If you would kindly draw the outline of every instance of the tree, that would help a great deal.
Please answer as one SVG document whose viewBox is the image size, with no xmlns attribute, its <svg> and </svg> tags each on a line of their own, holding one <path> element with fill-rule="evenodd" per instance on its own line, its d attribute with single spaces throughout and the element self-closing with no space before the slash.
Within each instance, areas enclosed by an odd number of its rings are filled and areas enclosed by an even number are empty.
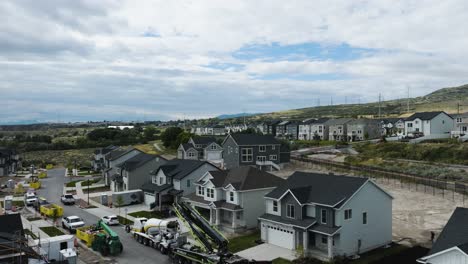
<svg viewBox="0 0 468 264">
<path fill-rule="evenodd" d="M 182 133 L 183 131 L 183 129 L 179 127 L 168 127 L 161 135 L 161 139 L 165 147 L 168 148 L 173 146 L 177 140 L 178 135 Z"/>
<path fill-rule="evenodd" d="M 121 212 L 120 212 L 122 205 L 123 207 L 124 201 L 122 195 L 118 195 L 115 202 L 116 205 L 119 209 L 119 216 L 121 216 Z"/>
<path fill-rule="evenodd" d="M 154 140 L 155 139 L 155 135 L 157 132 L 157 131 L 156 127 L 152 126 L 147 126 L 143 131 L 143 137 L 148 141 Z"/>
</svg>

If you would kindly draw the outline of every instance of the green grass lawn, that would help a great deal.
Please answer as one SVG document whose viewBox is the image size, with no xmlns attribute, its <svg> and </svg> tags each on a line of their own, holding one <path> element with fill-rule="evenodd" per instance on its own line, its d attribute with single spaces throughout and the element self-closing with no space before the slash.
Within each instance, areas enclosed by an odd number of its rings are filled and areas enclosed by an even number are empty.
<svg viewBox="0 0 468 264">
<path fill-rule="evenodd" d="M 86 186 L 91 185 L 100 181 L 100 179 L 89 180 L 89 182 L 88 184 L 88 180 L 84 180 L 80 179 L 80 180 L 71 181 L 67 183 L 66 182 L 66 187 L 76 187 L 76 183 L 81 181 L 82 182 L 81 186 Z"/>
<path fill-rule="evenodd" d="M 40 227 L 41 230 L 51 237 L 59 236 L 65 234 L 62 231 L 57 228 L 53 226 L 49 226 L 47 227 Z"/>
<path fill-rule="evenodd" d="M 128 225 L 126 224 L 132 225 L 133 223 L 134 222 L 124 217 L 118 215 L 117 218 L 118 216 L 119 223 L 123 225 Z"/>
<path fill-rule="evenodd" d="M 288 260 L 282 258 L 278 258 L 273 260 L 273 264 L 291 264 L 292 262 Z"/>
<path fill-rule="evenodd" d="M 135 217 L 156 218 L 161 219 L 166 218 L 162 213 L 155 211 L 139 211 L 137 212 L 129 213 L 128 215 Z"/>
<path fill-rule="evenodd" d="M 260 239 L 260 232 L 258 231 L 254 231 L 256 232 L 245 235 L 236 237 L 229 239 L 229 250 L 234 253 L 241 251 L 245 249 L 250 248 L 257 245 L 255 241 Z"/>
</svg>

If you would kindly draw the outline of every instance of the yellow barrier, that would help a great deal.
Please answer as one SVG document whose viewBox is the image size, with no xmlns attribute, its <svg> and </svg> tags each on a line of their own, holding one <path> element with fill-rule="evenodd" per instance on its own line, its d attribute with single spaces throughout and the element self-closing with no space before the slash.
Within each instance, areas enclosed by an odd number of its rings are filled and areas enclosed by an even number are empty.
<svg viewBox="0 0 468 264">
<path fill-rule="evenodd" d="M 28 185 L 32 188 L 37 189 L 41 188 L 41 182 L 39 181 L 35 182 L 28 183 L 30 184 Z"/>
<path fill-rule="evenodd" d="M 61 206 L 54 204 L 50 204 L 46 205 L 42 205 L 40 208 L 40 213 L 49 217 L 53 217 L 54 215 L 54 211 L 57 211 L 56 216 L 57 217 L 61 217 L 63 214 L 63 209 Z"/>
</svg>

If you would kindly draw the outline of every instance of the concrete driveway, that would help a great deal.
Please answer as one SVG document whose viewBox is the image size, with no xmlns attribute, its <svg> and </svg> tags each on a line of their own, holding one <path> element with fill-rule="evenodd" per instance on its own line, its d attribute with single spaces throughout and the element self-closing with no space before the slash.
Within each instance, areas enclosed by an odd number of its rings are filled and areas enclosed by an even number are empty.
<svg viewBox="0 0 468 264">
<path fill-rule="evenodd" d="M 280 258 L 286 259 L 291 261 L 296 259 L 296 252 L 292 250 L 287 249 L 270 244 L 265 243 L 254 247 L 241 251 L 235 254 L 250 260 L 265 261 L 271 261 L 275 259 Z"/>
</svg>

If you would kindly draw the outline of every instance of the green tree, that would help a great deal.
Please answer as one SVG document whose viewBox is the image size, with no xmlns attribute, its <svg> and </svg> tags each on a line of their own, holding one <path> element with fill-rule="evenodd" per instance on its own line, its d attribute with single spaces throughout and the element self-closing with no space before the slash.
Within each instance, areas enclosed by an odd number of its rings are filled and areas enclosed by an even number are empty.
<svg viewBox="0 0 468 264">
<path fill-rule="evenodd" d="M 143 137 L 148 141 L 154 140 L 155 138 L 155 134 L 157 134 L 157 130 L 156 127 L 152 126 L 147 126 L 143 131 Z"/>
<path fill-rule="evenodd" d="M 176 144 L 177 138 L 183 131 L 183 129 L 179 127 L 168 127 L 161 135 L 161 139 L 163 143 L 163 145 L 167 148 L 172 147 Z"/>
<path fill-rule="evenodd" d="M 119 216 L 121 216 L 121 210 L 120 212 L 122 205 L 123 207 L 124 202 L 123 197 L 120 195 L 118 195 L 115 202 L 116 205 L 119 209 Z"/>
</svg>

